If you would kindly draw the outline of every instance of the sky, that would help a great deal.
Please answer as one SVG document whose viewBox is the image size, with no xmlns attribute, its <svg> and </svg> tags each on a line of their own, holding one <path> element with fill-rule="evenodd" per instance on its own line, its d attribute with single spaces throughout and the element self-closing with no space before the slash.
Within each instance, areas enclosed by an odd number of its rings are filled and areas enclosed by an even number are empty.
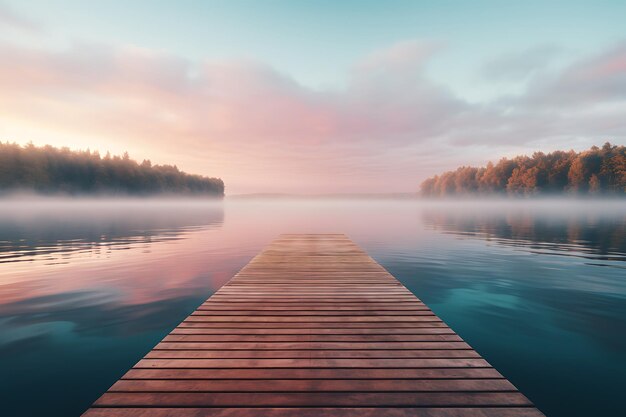
<svg viewBox="0 0 626 417">
<path fill-rule="evenodd" d="M 227 194 L 254 193 L 359 193 L 414 192 L 424 178 L 461 165 L 483 165 L 503 157 L 562 149 L 579 151 L 605 142 L 626 145 L 626 1 L 448 1 L 326 1 L 228 0 L 222 1 L 0 0 L 0 140 L 129 154 L 134 159 L 175 165 L 188 172 L 223 178 Z"/>
</svg>

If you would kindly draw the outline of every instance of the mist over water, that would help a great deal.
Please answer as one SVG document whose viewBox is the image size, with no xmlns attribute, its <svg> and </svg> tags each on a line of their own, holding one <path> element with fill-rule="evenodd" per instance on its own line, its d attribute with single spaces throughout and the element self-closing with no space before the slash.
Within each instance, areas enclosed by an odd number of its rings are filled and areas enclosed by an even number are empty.
<svg viewBox="0 0 626 417">
<path fill-rule="evenodd" d="M 237 199 L 221 201 L 182 200 L 27 200 L 0 201 L 0 388 L 8 416 L 42 415 L 61 416 L 78 415 L 164 336 L 280 233 L 345 233 L 399 279 L 549 416 L 616 416 L 622 414 L 621 391 L 626 381 L 626 205 L 623 201 L 561 200 L 452 200 L 448 201 L 305 199 Z M 32 401 L 31 392 L 38 392 L 38 401 Z"/>
</svg>

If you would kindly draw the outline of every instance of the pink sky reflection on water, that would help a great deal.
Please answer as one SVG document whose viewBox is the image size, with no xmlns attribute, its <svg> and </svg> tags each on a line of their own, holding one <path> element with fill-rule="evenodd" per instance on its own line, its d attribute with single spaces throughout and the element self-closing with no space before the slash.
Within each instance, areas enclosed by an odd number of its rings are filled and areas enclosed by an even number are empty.
<svg viewBox="0 0 626 417">
<path fill-rule="evenodd" d="M 174 205 L 163 207 L 173 218 L 182 217 L 176 226 L 163 233 L 157 228 L 146 237 L 147 231 L 134 228 L 132 222 L 123 224 L 128 230 L 115 229 L 121 236 L 97 242 L 88 242 L 46 241 L 44 250 L 37 246 L 37 238 L 2 255 L 10 258 L 11 262 L 0 263 L 0 304 L 5 306 L 27 300 L 49 297 L 59 294 L 87 292 L 98 294 L 85 298 L 84 302 L 109 303 L 116 305 L 139 305 L 199 292 L 208 294 L 223 285 L 265 245 L 281 233 L 296 233 L 319 232 L 346 233 L 355 238 L 366 236 L 399 237 L 407 231 L 407 215 L 394 216 L 394 210 L 406 211 L 406 207 L 391 208 L 373 203 L 360 208 L 358 204 L 339 202 L 314 202 L 296 201 L 277 203 L 261 201 L 234 202 L 198 204 L 190 210 L 195 212 L 216 211 L 226 219 L 207 225 L 185 226 L 185 215 Z M 48 231 L 46 239 L 56 230 L 54 224 L 59 224 L 60 235 L 73 226 L 72 213 L 66 214 L 64 206 L 58 207 L 54 205 L 50 209 L 42 206 L 40 211 L 33 210 L 27 215 L 15 215 L 15 222 L 28 227 L 43 221 L 53 223 L 52 232 Z M 135 205 L 130 210 L 139 213 L 142 208 Z M 155 210 L 147 210 L 146 216 L 155 216 Z M 410 216 L 415 226 L 419 216 Z M 119 221 L 118 215 L 108 219 L 112 222 Z M 224 217 L 223 204 L 229 212 Z M 88 213 L 90 208 L 86 205 L 82 208 Z"/>
</svg>

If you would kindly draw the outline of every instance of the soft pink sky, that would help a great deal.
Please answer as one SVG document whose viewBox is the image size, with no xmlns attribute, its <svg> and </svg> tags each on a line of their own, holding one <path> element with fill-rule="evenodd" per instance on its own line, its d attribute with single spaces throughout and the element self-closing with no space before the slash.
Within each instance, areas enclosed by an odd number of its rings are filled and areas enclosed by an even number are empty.
<svg viewBox="0 0 626 417">
<path fill-rule="evenodd" d="M 454 83 L 433 75 L 431 64 L 451 48 L 449 41 L 416 38 L 398 39 L 383 45 L 374 45 L 352 61 L 341 82 L 321 86 L 303 82 L 276 64 L 256 58 L 192 58 L 174 51 L 114 41 L 109 43 L 77 38 L 56 45 L 49 42 L 55 27 L 39 25 L 0 3 L 0 140 L 122 153 L 127 150 L 133 158 L 175 164 L 185 171 L 224 178 L 228 194 L 255 192 L 414 192 L 423 178 L 463 164 L 483 164 L 498 157 L 564 148 L 582 149 L 608 140 L 623 144 L 626 137 L 626 42 L 614 41 L 593 52 L 572 54 L 559 65 L 550 66 L 545 63 L 560 53 L 559 47 L 540 45 L 502 54 L 475 67 L 476 82 L 491 87 L 491 93 L 471 97 Z M 507 85 L 498 92 L 497 85 Z"/>
</svg>

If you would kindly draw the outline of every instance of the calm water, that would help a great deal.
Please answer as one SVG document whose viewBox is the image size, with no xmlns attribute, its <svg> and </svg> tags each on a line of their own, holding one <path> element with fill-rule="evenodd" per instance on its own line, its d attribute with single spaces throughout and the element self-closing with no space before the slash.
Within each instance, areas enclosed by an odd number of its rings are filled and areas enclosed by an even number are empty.
<svg viewBox="0 0 626 417">
<path fill-rule="evenodd" d="M 262 247 L 282 232 L 345 232 L 431 307 L 445 321 L 537 404 L 549 416 L 622 416 L 626 373 L 626 202 L 591 203 L 582 201 L 524 202 L 312 201 L 228 200 L 220 203 L 134 201 L 62 202 L 0 202 L 0 393 L 3 416 L 77 416 L 177 324 L 252 258 Z"/>
</svg>

